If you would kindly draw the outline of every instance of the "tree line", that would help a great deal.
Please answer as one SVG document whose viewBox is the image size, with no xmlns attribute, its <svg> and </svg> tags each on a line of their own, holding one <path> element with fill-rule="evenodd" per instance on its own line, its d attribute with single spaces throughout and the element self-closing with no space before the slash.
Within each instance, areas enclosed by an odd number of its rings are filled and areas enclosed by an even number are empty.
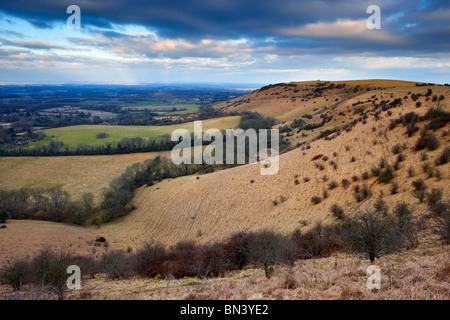
<svg viewBox="0 0 450 320">
<path fill-rule="evenodd" d="M 23 188 L 16 190 L 0 190 L 0 207 L 1 211 L 6 213 L 10 219 L 29 219 L 48 220 L 58 222 L 69 222 L 74 224 L 83 225 L 99 211 L 95 205 L 92 193 L 84 193 L 79 200 L 72 200 L 68 192 L 65 191 L 58 187 L 52 188 Z"/>
</svg>

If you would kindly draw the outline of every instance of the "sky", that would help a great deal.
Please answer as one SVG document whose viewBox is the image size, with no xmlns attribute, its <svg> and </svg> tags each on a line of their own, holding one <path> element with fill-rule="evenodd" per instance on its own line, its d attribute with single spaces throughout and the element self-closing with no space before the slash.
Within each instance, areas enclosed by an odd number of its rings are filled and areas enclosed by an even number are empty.
<svg viewBox="0 0 450 320">
<path fill-rule="evenodd" d="M 132 84 L 170 82 L 221 83 L 256 83 L 263 84 L 294 81 L 319 80 L 392 79 L 440 83 L 450 83 L 450 1 L 402 0 L 211 0 L 68 0 L 44 0 L 36 1 L 14 0 L 0 0 L 0 83 L 105 83 Z M 66 13 L 68 5 L 78 5 L 80 9 L 80 29 L 68 29 L 67 20 L 71 14 Z M 366 11 L 371 4 L 380 7 L 381 29 L 369 29 L 366 22 L 372 14 Z"/>
</svg>

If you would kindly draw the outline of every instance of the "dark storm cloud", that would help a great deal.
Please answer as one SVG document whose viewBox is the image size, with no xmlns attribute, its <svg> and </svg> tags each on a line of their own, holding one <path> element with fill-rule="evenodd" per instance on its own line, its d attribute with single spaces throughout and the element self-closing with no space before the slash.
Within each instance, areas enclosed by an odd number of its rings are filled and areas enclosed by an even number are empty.
<svg viewBox="0 0 450 320">
<path fill-rule="evenodd" d="M 396 55 L 400 52 L 446 52 L 450 50 L 450 27 L 448 23 L 450 14 L 450 1 L 401 0 L 397 1 L 383 0 L 342 1 L 328 0 L 313 1 L 293 0 L 155 0 L 148 1 L 104 0 L 89 1 L 55 0 L 31 1 L 27 0 L 1 1 L 0 8 L 6 13 L 26 19 L 35 26 L 41 28 L 48 28 L 56 22 L 64 23 L 67 18 L 66 9 L 71 4 L 80 5 L 83 27 L 93 26 L 112 29 L 114 26 L 128 24 L 142 25 L 154 30 L 162 37 L 174 39 L 181 38 L 194 41 L 204 38 L 217 39 L 233 39 L 248 38 L 257 46 L 270 39 L 274 40 L 273 45 L 289 52 L 300 48 L 318 52 L 329 50 L 338 50 L 342 52 L 391 52 Z M 382 11 L 382 30 L 371 31 L 365 30 L 357 32 L 351 25 L 333 24 L 339 21 L 365 21 L 369 15 L 365 11 L 370 4 L 379 5 Z M 123 36 L 115 31 L 103 31 L 103 36 L 113 38 Z M 321 34 L 320 23 L 326 24 Z"/>
</svg>

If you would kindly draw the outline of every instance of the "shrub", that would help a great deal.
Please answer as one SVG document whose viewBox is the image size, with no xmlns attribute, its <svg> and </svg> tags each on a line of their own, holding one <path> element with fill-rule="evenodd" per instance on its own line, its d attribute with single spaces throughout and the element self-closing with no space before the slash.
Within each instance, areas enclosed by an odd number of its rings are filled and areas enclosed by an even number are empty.
<svg viewBox="0 0 450 320">
<path fill-rule="evenodd" d="M 331 256 L 330 255 L 334 252 L 341 250 L 345 246 L 340 239 L 340 226 L 327 226 L 323 227 L 319 222 L 310 230 L 303 234 L 297 229 L 291 236 L 291 240 L 297 248 L 297 258 L 306 259 Z"/>
<path fill-rule="evenodd" d="M 393 167 L 393 168 L 395 171 L 399 170 L 400 166 L 400 162 L 399 161 L 395 161 Z"/>
<path fill-rule="evenodd" d="M 96 137 L 98 139 L 105 139 L 109 137 L 109 134 L 102 132 L 101 132 L 97 134 Z"/>
<path fill-rule="evenodd" d="M 17 259 L 14 263 L 6 265 L 0 269 L 0 283 L 9 285 L 15 290 L 20 290 L 23 284 L 27 284 L 30 280 L 30 266 L 28 262 L 24 259 Z"/>
<path fill-rule="evenodd" d="M 403 238 L 399 236 L 398 231 L 393 220 L 390 216 L 381 214 L 378 212 L 374 212 L 370 208 L 368 209 L 359 211 L 353 216 L 346 219 L 344 223 L 345 225 L 344 229 L 345 231 L 344 237 L 351 246 L 351 248 L 355 253 L 364 255 L 369 258 L 370 262 L 373 263 L 375 259 L 380 257 L 385 254 L 398 250 L 404 246 Z"/>
<path fill-rule="evenodd" d="M 388 208 L 386 203 L 382 198 L 378 198 L 376 202 L 374 204 L 374 209 L 378 212 L 382 213 L 383 215 L 387 215 L 388 213 Z"/>
<path fill-rule="evenodd" d="M 262 265 L 264 268 L 266 277 L 270 279 L 269 266 L 277 264 L 283 264 L 292 265 L 296 257 L 297 253 L 293 244 L 287 237 L 270 231 L 261 231 L 253 234 L 253 238 L 250 245 L 250 259 L 253 264 L 258 265 Z"/>
<path fill-rule="evenodd" d="M 366 170 L 365 172 L 363 172 L 361 176 L 363 180 L 367 180 L 369 178 L 369 174 Z"/>
<path fill-rule="evenodd" d="M 435 205 L 441 201 L 443 196 L 443 190 L 439 188 L 432 188 L 432 190 L 425 195 L 426 202 L 428 206 L 431 210 L 433 209 Z"/>
<path fill-rule="evenodd" d="M 68 277 L 67 273 L 67 269 L 72 263 L 72 259 L 71 255 L 63 251 L 55 252 L 50 249 L 43 249 L 39 254 L 34 257 L 31 263 L 33 282 L 37 284 L 41 284 L 42 286 L 46 286 L 53 290 L 57 295 L 59 299 L 63 299 L 66 288 L 67 290 L 66 282 Z"/>
<path fill-rule="evenodd" d="M 250 246 L 253 240 L 253 234 L 243 232 L 239 232 L 241 233 L 236 233 L 231 236 L 226 242 L 224 248 L 225 252 L 229 259 L 231 266 L 237 269 L 241 270 L 249 263 L 251 258 L 250 255 Z"/>
<path fill-rule="evenodd" d="M 424 162 L 421 167 L 422 167 L 422 171 L 425 173 L 429 172 L 429 170 L 431 167 L 431 166 L 430 162 L 426 161 L 428 162 Z"/>
<path fill-rule="evenodd" d="M 363 201 L 365 199 L 369 198 L 371 194 L 369 188 L 367 184 L 363 184 L 362 186 L 358 185 L 355 185 L 353 189 L 354 191 L 354 195 L 355 199 L 359 202 Z"/>
<path fill-rule="evenodd" d="M 336 171 L 337 168 L 337 163 L 336 162 L 332 160 L 331 162 L 330 160 L 330 166 L 331 164 Z"/>
<path fill-rule="evenodd" d="M 393 211 L 394 215 L 400 218 L 410 216 L 412 214 L 407 204 L 403 202 L 398 204 L 397 204 Z"/>
<path fill-rule="evenodd" d="M 361 193 L 364 198 L 364 199 L 369 198 L 371 194 L 370 191 L 370 190 L 367 184 L 363 184 L 361 189 Z"/>
<path fill-rule="evenodd" d="M 155 277 L 161 270 L 154 267 L 156 266 L 155 262 L 160 260 L 166 252 L 165 247 L 159 242 L 152 241 L 150 242 L 146 242 L 142 248 L 138 250 L 134 256 L 134 267 L 136 272 L 141 275 L 151 277 Z"/>
<path fill-rule="evenodd" d="M 331 190 L 336 188 L 338 186 L 338 182 L 335 180 L 331 181 L 328 185 L 328 188 Z"/>
<path fill-rule="evenodd" d="M 305 183 L 310 181 L 310 178 L 308 177 L 304 177 L 303 180 Z"/>
<path fill-rule="evenodd" d="M 330 207 L 330 211 L 334 217 L 341 220 L 345 218 L 344 209 L 342 209 L 338 204 L 334 204 Z"/>
<path fill-rule="evenodd" d="M 398 189 L 399 187 L 398 183 L 394 182 L 393 183 L 392 181 L 390 190 L 391 194 L 396 194 L 398 193 Z"/>
<path fill-rule="evenodd" d="M 428 178 L 432 178 L 435 174 L 435 169 L 433 167 L 429 166 L 426 171 L 427 175 Z"/>
<path fill-rule="evenodd" d="M 381 169 L 378 167 L 373 166 L 371 169 L 371 171 L 373 175 L 373 176 L 378 177 L 380 175 Z"/>
<path fill-rule="evenodd" d="M 412 124 L 418 121 L 418 115 L 414 112 L 410 112 L 406 114 L 402 117 L 402 122 L 403 126 L 407 126 L 408 124 Z"/>
<path fill-rule="evenodd" d="M 314 204 L 317 204 L 321 202 L 323 200 L 318 196 L 314 196 L 311 198 L 311 202 Z"/>
<path fill-rule="evenodd" d="M 435 134 L 429 132 L 423 131 L 421 135 L 417 141 L 415 146 L 417 150 L 421 150 L 425 148 L 430 151 L 435 150 L 439 147 L 439 142 L 437 139 Z"/>
<path fill-rule="evenodd" d="M 0 223 L 5 223 L 8 218 L 8 213 L 4 210 L 3 209 L 0 213 Z"/>
<path fill-rule="evenodd" d="M 131 269 L 130 260 L 125 252 L 121 250 L 115 250 L 107 252 L 102 254 L 99 264 L 104 273 L 111 279 L 123 278 L 129 275 Z"/>
<path fill-rule="evenodd" d="M 341 183 L 344 188 L 347 189 L 350 184 L 350 181 L 349 180 L 344 178 L 344 179 L 341 180 Z"/>
<path fill-rule="evenodd" d="M 408 175 L 409 177 L 413 177 L 415 175 L 415 171 L 414 167 L 410 166 L 409 166 L 407 170 Z"/>
<path fill-rule="evenodd" d="M 425 196 L 425 192 L 427 188 L 427 187 L 423 179 L 417 179 L 412 182 L 412 185 L 414 189 L 412 190 L 413 196 L 417 198 L 418 199 L 420 203 L 422 203 Z"/>
<path fill-rule="evenodd" d="M 391 130 L 395 129 L 397 125 L 397 122 L 393 120 L 391 120 L 389 124 L 388 129 Z"/>
<path fill-rule="evenodd" d="M 352 156 L 351 158 L 351 162 L 355 162 L 356 161 L 356 157 Z"/>
<path fill-rule="evenodd" d="M 450 243 L 450 213 L 448 209 L 448 203 L 446 206 L 446 212 L 443 214 L 435 218 L 436 222 L 434 227 L 433 228 L 433 233 L 440 236 L 448 246 Z"/>
<path fill-rule="evenodd" d="M 329 195 L 327 190 L 325 189 L 323 189 L 323 199 L 324 199 L 328 198 L 328 194 Z"/>
<path fill-rule="evenodd" d="M 440 154 L 436 157 L 435 162 L 436 165 L 442 165 L 448 163 L 450 159 L 450 147 L 447 146 Z"/>
<path fill-rule="evenodd" d="M 379 174 L 378 181 L 382 183 L 387 183 L 391 181 L 394 177 L 394 173 L 393 168 L 389 165 L 382 169 Z"/>
<path fill-rule="evenodd" d="M 428 159 L 428 154 L 426 152 L 422 152 L 420 155 L 421 161 L 424 161 Z"/>
<path fill-rule="evenodd" d="M 407 130 L 406 132 L 408 136 L 408 137 L 412 137 L 420 128 L 413 124 L 407 126 Z"/>
<path fill-rule="evenodd" d="M 182 240 L 178 242 L 170 249 L 173 251 L 191 250 L 195 248 L 196 245 L 194 240 Z"/>
<path fill-rule="evenodd" d="M 227 256 L 222 243 L 216 243 L 208 245 L 203 245 L 194 249 L 193 260 L 189 267 L 190 272 L 194 275 L 206 278 L 214 276 L 224 276 L 226 272 L 230 269 L 231 264 Z"/>
<path fill-rule="evenodd" d="M 434 169 L 434 176 L 437 180 L 441 180 L 442 176 L 442 174 L 440 170 L 438 169 Z"/>
<path fill-rule="evenodd" d="M 357 175 L 353 175 L 352 178 L 352 179 L 354 182 L 358 181 L 358 176 Z"/>
<path fill-rule="evenodd" d="M 392 149 L 393 154 L 399 154 L 402 150 L 402 146 L 399 144 L 397 144 L 393 146 Z"/>
<path fill-rule="evenodd" d="M 418 232 L 417 225 L 413 221 L 412 213 L 407 204 L 403 202 L 397 204 L 393 211 L 394 215 L 396 219 L 396 223 L 397 233 L 398 233 L 397 238 L 402 238 L 401 241 L 406 245 L 412 246 L 416 246 L 418 243 L 417 230 Z"/>
<path fill-rule="evenodd" d="M 396 160 L 398 162 L 402 162 L 404 161 L 406 157 L 403 153 L 399 153 Z"/>
</svg>

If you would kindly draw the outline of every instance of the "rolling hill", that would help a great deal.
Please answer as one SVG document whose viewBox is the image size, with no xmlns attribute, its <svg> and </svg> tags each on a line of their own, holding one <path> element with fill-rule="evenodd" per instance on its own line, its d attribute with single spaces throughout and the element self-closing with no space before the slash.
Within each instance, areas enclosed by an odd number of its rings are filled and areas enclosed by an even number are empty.
<svg viewBox="0 0 450 320">
<path fill-rule="evenodd" d="M 337 203 L 348 211 L 362 205 L 368 205 L 379 197 L 383 197 L 390 207 L 402 201 L 410 205 L 416 214 L 426 213 L 426 205 L 418 203 L 411 193 L 411 181 L 422 177 L 430 187 L 442 188 L 448 198 L 449 164 L 438 167 L 441 178 L 429 178 L 422 170 L 421 152 L 413 150 L 419 132 L 409 138 L 402 124 L 391 130 L 387 129 L 392 120 L 411 112 L 424 115 L 433 102 L 424 96 L 430 87 L 434 94 L 445 96 L 444 106 L 450 95 L 450 88 L 445 86 L 417 86 L 413 83 L 393 81 L 360 81 L 356 82 L 343 82 L 352 95 L 327 110 L 322 106 L 324 97 L 312 97 L 309 102 L 319 107 L 292 111 L 270 93 L 266 106 L 256 107 L 261 90 L 240 98 L 249 102 L 245 106 L 256 106 L 248 109 L 285 119 L 301 116 L 302 112 L 314 114 L 311 122 L 318 122 L 325 117 L 334 118 L 323 127 L 311 131 L 305 139 L 298 133 L 285 138 L 295 141 L 302 139 L 307 142 L 301 147 L 280 156 L 280 170 L 275 176 L 259 176 L 259 165 L 248 165 L 202 175 L 197 179 L 194 175 L 167 180 L 150 187 L 143 187 L 137 192 L 134 202 L 137 209 L 121 220 L 102 227 L 101 233 L 120 244 L 138 246 L 151 238 L 170 244 L 183 240 L 193 240 L 199 243 L 222 239 L 237 231 L 267 229 L 289 232 L 297 228 L 308 229 L 317 222 L 330 223 L 335 221 L 329 210 L 332 204 Z M 361 179 L 364 172 L 370 173 L 373 166 L 377 166 L 382 157 L 392 166 L 398 156 L 391 151 L 396 144 L 407 146 L 402 153 L 405 158 L 395 172 L 393 181 L 400 185 L 397 194 L 390 193 L 391 184 L 380 183 L 372 175 L 366 180 Z M 450 143 L 445 127 L 435 131 L 441 146 L 436 150 L 427 152 L 431 165 L 439 153 Z M 355 199 L 353 186 L 368 184 L 372 195 L 369 199 L 358 203 Z M 385 111 L 371 111 L 374 101 L 393 101 L 402 98 L 402 104 Z M 340 131 L 329 135 L 332 139 L 316 139 L 326 126 L 330 128 L 339 124 L 348 126 Z M 323 197 L 324 190 L 328 191 L 328 197 L 315 205 L 310 202 L 313 196 Z M 285 85 L 279 85 L 262 91 L 274 92 L 287 90 Z M 317 88 L 317 83 L 299 83 L 296 87 L 307 86 Z M 414 167 L 414 177 L 408 177 L 408 167 Z M 331 190 L 329 186 L 331 181 L 336 181 L 339 186 Z M 414 101 L 409 96 L 421 93 L 421 97 Z M 350 185 L 346 188 L 342 184 L 342 179 L 347 179 Z M 422 102 L 421 108 L 416 106 L 417 100 Z M 427 122 L 420 122 L 419 127 L 423 128 Z M 336 170 L 331 164 L 331 160 L 337 164 Z M 367 116 L 364 120 L 359 110 Z M 331 85 L 327 82 L 322 88 Z M 320 163 L 325 167 L 321 171 Z M 284 94 L 292 96 L 293 92 Z"/>
<path fill-rule="evenodd" d="M 419 130 L 410 137 L 406 134 L 407 128 L 400 123 L 390 129 L 391 122 L 411 112 L 424 115 L 429 108 L 437 105 L 432 96 L 445 97 L 439 104 L 447 110 L 450 97 L 450 87 L 440 85 L 424 85 L 408 82 L 380 80 L 367 81 L 307 82 L 275 85 L 260 89 L 247 95 L 216 106 L 225 112 L 238 111 L 258 111 L 264 115 L 276 117 L 280 122 L 277 127 L 290 126 L 295 119 L 304 118 L 305 123 L 323 125 L 311 130 L 293 130 L 283 134 L 283 139 L 289 139 L 294 149 L 281 155 L 279 173 L 273 176 L 259 176 L 259 164 L 241 166 L 197 176 L 188 176 L 164 180 L 152 186 L 145 186 L 137 190 L 133 203 L 136 209 L 120 220 L 104 225 L 98 230 L 91 226 L 83 229 L 106 237 L 112 246 L 124 248 L 137 248 L 152 238 L 170 246 L 182 240 L 193 240 L 199 244 L 222 239 L 237 231 L 270 229 L 287 233 L 296 229 L 307 230 L 319 222 L 327 224 L 337 221 L 330 212 L 331 205 L 338 204 L 349 212 L 360 206 L 370 205 L 381 196 L 390 207 L 404 200 L 413 210 L 415 215 L 425 216 L 428 208 L 411 195 L 411 181 L 422 177 L 428 187 L 443 188 L 444 197 L 448 198 L 449 164 L 434 166 L 434 159 L 450 144 L 447 125 L 434 132 L 439 141 L 439 148 L 427 152 L 428 160 L 422 161 L 422 151 L 416 151 L 414 146 L 420 135 L 420 131 L 429 121 L 418 122 Z M 112 162 L 104 167 L 108 168 L 101 176 L 96 165 L 85 167 L 88 184 L 65 184 L 68 189 L 73 187 L 75 195 L 81 193 L 81 188 L 100 190 L 100 185 L 105 185 L 129 163 L 139 161 L 148 155 L 104 156 Z M 402 146 L 404 160 L 399 162 L 392 181 L 398 183 L 398 192 L 391 194 L 391 183 L 380 183 L 371 173 L 372 166 L 378 167 L 381 157 L 393 166 L 398 156 L 391 151 L 396 144 Z M 355 198 L 354 186 L 362 188 L 366 183 L 372 196 L 359 202 Z M 56 158 L 44 161 L 53 161 L 51 172 L 57 177 L 68 156 L 61 160 Z M 422 167 L 427 162 L 439 173 L 439 177 L 423 172 Z M 17 187 L 30 181 L 26 179 L 18 180 L 12 184 Z M 27 248 L 31 253 L 40 245 L 38 241 Z M 311 200 L 316 196 L 322 198 L 319 204 L 313 204 Z M 31 164 L 24 171 L 32 173 L 35 167 Z M 120 157 L 132 157 L 133 159 L 115 162 Z M 410 167 L 414 168 L 414 175 L 410 177 L 408 171 Z M 74 166 L 73 173 L 82 172 L 79 167 Z M 329 187 L 334 180 L 338 186 L 334 188 Z M 49 228 L 57 229 L 59 224 L 52 224 Z M 349 180 L 349 186 L 343 183 L 343 179 Z M 365 171 L 370 177 L 364 180 Z M 426 95 L 430 88 L 433 95 Z M 1 161 L 26 161 L 20 159 L 14 160 Z M 324 190 L 328 193 L 325 199 Z M 28 221 L 32 224 L 38 221 Z"/>
</svg>

